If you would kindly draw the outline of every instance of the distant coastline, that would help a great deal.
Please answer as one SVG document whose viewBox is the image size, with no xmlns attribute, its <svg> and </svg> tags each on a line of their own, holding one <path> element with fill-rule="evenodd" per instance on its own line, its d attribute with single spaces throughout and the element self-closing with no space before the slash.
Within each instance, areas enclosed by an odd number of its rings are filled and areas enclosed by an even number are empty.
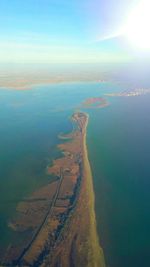
<svg viewBox="0 0 150 267">
<path fill-rule="evenodd" d="M 33 87 L 46 85 L 55 84 L 69 83 L 82 82 L 92 82 L 103 83 L 108 81 L 104 79 L 100 79 L 100 75 L 96 73 L 97 74 L 80 73 L 75 75 L 66 73 L 68 74 L 57 76 L 59 75 L 54 75 L 48 74 L 44 75 L 39 73 L 29 74 L 23 74 L 21 75 L 18 73 L 14 75 L 13 74 L 9 74 L 1 75 L 0 78 L 0 89 L 4 89 L 21 90 L 29 90 L 33 88 Z"/>
</svg>

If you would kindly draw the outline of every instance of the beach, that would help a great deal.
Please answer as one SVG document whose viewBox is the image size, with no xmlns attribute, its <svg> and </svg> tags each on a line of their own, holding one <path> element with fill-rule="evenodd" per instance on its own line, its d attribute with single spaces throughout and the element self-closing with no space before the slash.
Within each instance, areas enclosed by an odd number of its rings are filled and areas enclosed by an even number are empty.
<svg viewBox="0 0 150 267">
<path fill-rule="evenodd" d="M 82 175 L 80 190 L 77 200 L 76 205 L 64 229 L 62 240 L 59 244 L 52 258 L 47 259 L 44 266 L 46 267 L 49 264 L 54 267 L 56 263 L 61 262 L 62 266 L 66 267 L 73 266 L 84 267 L 82 266 L 91 267 L 105 267 L 105 262 L 102 248 L 100 247 L 99 240 L 97 232 L 95 210 L 95 199 L 93 185 L 92 174 L 90 165 L 88 157 L 88 152 L 86 140 L 87 136 L 87 129 L 89 118 L 89 114 L 83 113 L 86 118 L 82 132 L 82 138 L 81 142 L 82 152 L 82 160 L 81 177 Z"/>
<path fill-rule="evenodd" d="M 88 152 L 86 139 L 87 133 L 87 129 L 89 117 L 87 114 L 88 118 L 87 123 L 85 127 L 85 130 L 83 138 L 83 155 L 84 167 L 83 172 L 84 178 L 86 181 L 86 188 L 87 194 L 89 197 L 88 204 L 89 212 L 90 210 L 89 217 L 89 242 L 91 245 L 91 247 L 89 253 L 89 258 L 88 267 L 104 267 L 105 265 L 104 257 L 102 248 L 100 247 L 99 240 L 97 232 L 96 220 L 95 209 L 95 198 L 93 184 L 93 179 L 90 164 L 88 157 Z"/>
</svg>

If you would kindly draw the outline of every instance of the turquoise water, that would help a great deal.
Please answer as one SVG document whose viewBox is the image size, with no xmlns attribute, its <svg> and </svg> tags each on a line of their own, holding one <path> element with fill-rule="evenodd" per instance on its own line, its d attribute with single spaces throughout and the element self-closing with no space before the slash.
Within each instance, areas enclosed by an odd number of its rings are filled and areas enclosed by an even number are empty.
<svg viewBox="0 0 150 267">
<path fill-rule="evenodd" d="M 66 84 L 35 87 L 31 90 L 18 91 L 5 89 L 0 91 L 0 153 L 0 231 L 1 235 L 0 242 L 0 247 L 6 247 L 15 240 L 18 240 L 18 235 L 7 227 L 9 221 L 15 213 L 17 203 L 23 198 L 29 195 L 35 190 L 41 186 L 48 183 L 51 178 L 46 175 L 46 166 L 51 163 L 52 159 L 59 155 L 56 145 L 62 141 L 58 139 L 58 135 L 63 132 L 67 132 L 73 129 L 69 119 L 74 110 L 78 110 L 81 102 L 83 102 L 91 89 L 91 84 Z M 92 84 L 93 88 L 100 90 L 98 84 Z"/>
<path fill-rule="evenodd" d="M 149 141 L 150 131 L 149 115 L 150 113 L 150 95 L 130 98 L 109 98 L 110 106 L 103 109 L 95 109 L 87 110 L 90 115 L 90 119 L 88 129 L 88 142 L 89 156 L 92 169 L 96 200 L 96 213 L 99 238 L 104 249 L 107 266 L 112 267 L 137 267 L 150 266 L 149 254 L 150 226 L 150 207 L 149 180 L 150 169 L 149 165 L 150 151 L 150 145 Z M 51 178 L 46 175 L 46 168 L 53 158 L 58 156 L 59 152 L 55 146 L 62 140 L 58 140 L 58 133 L 67 132 L 71 130 L 71 125 L 69 118 L 73 111 L 80 109 L 80 103 L 89 97 L 94 97 L 103 96 L 104 93 L 120 91 L 130 88 L 129 84 L 113 83 L 71 83 L 69 84 L 53 85 L 36 87 L 31 90 L 24 91 L 6 90 L 0 90 L 0 168 L 0 231 L 1 235 L 0 244 L 1 248 L 6 247 L 16 238 L 16 234 L 7 227 L 8 222 L 15 212 L 16 205 L 23 197 L 27 196 L 42 185 L 48 183 Z"/>
<path fill-rule="evenodd" d="M 59 141 L 57 136 L 61 130 L 68 131 L 71 129 L 70 124 L 67 119 L 69 111 L 65 109 L 63 113 L 54 111 L 60 104 L 60 100 L 56 100 L 56 94 L 54 94 L 49 90 L 47 93 L 47 88 L 43 88 L 43 90 L 37 88 L 29 91 L 16 91 L 6 90 L 0 91 L 0 119 L 1 123 L 0 130 L 0 208 L 0 230 L 1 234 L 0 243 L 1 246 L 8 246 L 8 244 L 16 238 L 16 233 L 10 230 L 7 226 L 8 222 L 15 211 L 17 203 L 24 197 L 30 195 L 31 193 L 42 185 L 48 183 L 51 178 L 46 175 L 46 166 L 51 163 L 52 158 L 58 155 L 56 145 Z"/>
</svg>

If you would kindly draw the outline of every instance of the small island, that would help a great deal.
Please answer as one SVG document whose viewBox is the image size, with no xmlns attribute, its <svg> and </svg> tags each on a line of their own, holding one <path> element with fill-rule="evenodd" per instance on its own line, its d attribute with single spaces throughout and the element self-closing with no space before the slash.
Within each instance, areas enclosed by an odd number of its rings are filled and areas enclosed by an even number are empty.
<svg viewBox="0 0 150 267">
<path fill-rule="evenodd" d="M 99 97 L 92 97 L 87 99 L 82 103 L 82 107 L 85 108 L 103 108 L 108 106 L 109 104 L 109 103 L 105 98 Z"/>
<path fill-rule="evenodd" d="M 94 206 L 94 196 L 92 176 L 88 156 L 86 142 L 86 131 L 88 123 L 88 114 L 81 112 L 75 112 L 72 116 L 73 131 L 67 135 L 64 135 L 65 142 L 58 146 L 62 152 L 62 156 L 54 161 L 52 165 L 47 168 L 47 173 L 54 176 L 54 181 L 35 192 L 28 198 L 19 203 L 17 209 L 17 215 L 9 224 L 10 228 L 19 233 L 24 233 L 26 237 L 23 242 L 16 246 L 10 244 L 4 257 L 3 262 L 4 266 L 49 266 L 53 267 L 60 266 L 65 267 L 74 266 L 81 267 L 85 266 L 94 267 L 103 267 L 105 266 L 102 248 L 99 245 L 96 227 L 96 222 Z"/>
</svg>

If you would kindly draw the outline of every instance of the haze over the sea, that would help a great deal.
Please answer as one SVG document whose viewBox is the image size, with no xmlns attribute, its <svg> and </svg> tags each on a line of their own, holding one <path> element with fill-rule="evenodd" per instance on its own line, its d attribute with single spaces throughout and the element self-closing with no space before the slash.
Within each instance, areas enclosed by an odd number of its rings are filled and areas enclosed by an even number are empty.
<svg viewBox="0 0 150 267">
<path fill-rule="evenodd" d="M 27 198 L 37 189 L 51 181 L 52 177 L 46 174 L 47 167 L 52 161 L 60 156 L 60 152 L 57 147 L 60 142 L 59 135 L 72 130 L 69 118 L 77 110 L 82 109 L 82 103 L 98 97 L 108 104 L 104 109 L 86 109 L 89 115 L 89 123 L 87 129 L 87 146 L 93 177 L 95 193 L 95 205 L 98 234 L 104 253 L 107 267 L 150 267 L 149 247 L 150 233 L 150 208 L 149 179 L 150 169 L 149 165 L 150 145 L 149 139 L 150 133 L 150 94 L 146 93 L 150 87 L 150 31 L 149 0 L 106 0 L 28 0 L 24 1 L 16 0 L 0 0 L 0 7 L 0 136 L 0 234 L 0 259 L 2 259 L 7 248 L 24 240 L 26 233 L 18 233 L 9 227 L 12 219 L 16 214 L 16 208 L 19 202 Z M 137 95 L 138 90 L 143 93 Z"/>
<path fill-rule="evenodd" d="M 12 1 L 6 0 L 0 2 L 0 24 L 4 26 L 0 30 L 0 60 L 1 64 L 7 63 L 8 67 L 13 68 L 14 63 L 27 64 L 48 64 L 85 63 L 89 64 L 96 63 L 111 63 L 131 61 L 144 56 L 147 61 L 149 57 L 149 52 L 143 52 L 131 44 L 126 36 L 125 31 L 128 19 L 139 2 L 138 0 L 130 1 L 128 0 L 124 2 L 117 0 L 110 0 L 106 2 L 102 0 L 74 0 L 70 1 L 62 0 L 57 1 L 49 0 L 27 0 L 23 2 L 16 0 Z M 134 16 L 131 25 L 135 19 Z"/>
</svg>

